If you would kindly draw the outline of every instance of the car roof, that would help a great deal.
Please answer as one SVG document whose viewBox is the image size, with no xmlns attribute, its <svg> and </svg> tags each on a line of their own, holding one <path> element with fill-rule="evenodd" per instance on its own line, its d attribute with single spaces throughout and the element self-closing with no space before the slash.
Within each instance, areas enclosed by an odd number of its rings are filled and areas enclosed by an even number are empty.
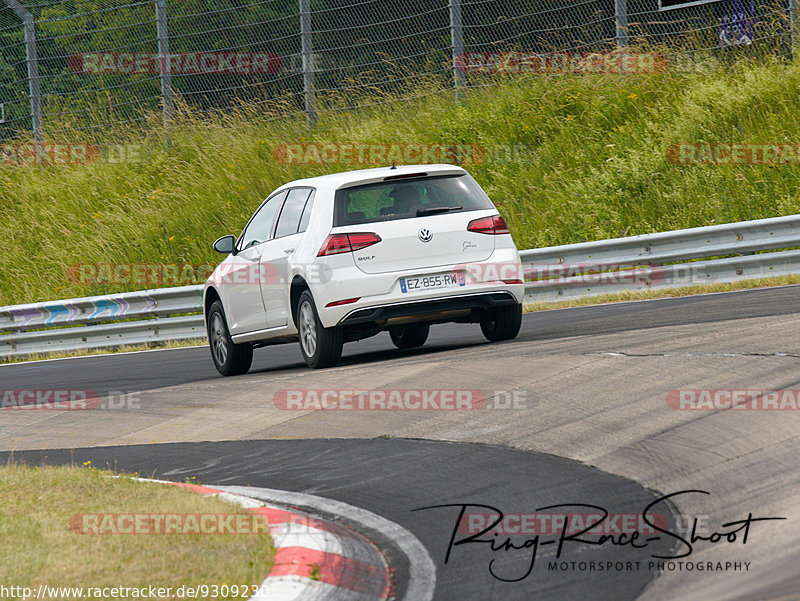
<svg viewBox="0 0 800 601">
<path fill-rule="evenodd" d="M 464 169 L 456 165 L 442 164 L 427 164 L 423 165 L 409 165 L 393 167 L 383 167 L 342 172 L 302 179 L 287 183 L 280 189 L 301 186 L 311 186 L 317 188 L 325 188 L 334 190 L 351 186 L 384 181 L 386 177 L 407 176 L 417 174 L 424 174 L 429 176 L 438 175 L 454 175 L 466 173 Z"/>
</svg>

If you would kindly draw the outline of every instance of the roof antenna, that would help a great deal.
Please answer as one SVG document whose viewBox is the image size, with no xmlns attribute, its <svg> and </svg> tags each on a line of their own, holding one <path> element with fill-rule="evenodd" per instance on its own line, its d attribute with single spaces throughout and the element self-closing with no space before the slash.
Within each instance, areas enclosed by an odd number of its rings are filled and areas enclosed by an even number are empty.
<svg viewBox="0 0 800 601">
<path fill-rule="evenodd" d="M 394 160 L 390 169 L 392 169 L 393 170 L 397 168 Z"/>
</svg>

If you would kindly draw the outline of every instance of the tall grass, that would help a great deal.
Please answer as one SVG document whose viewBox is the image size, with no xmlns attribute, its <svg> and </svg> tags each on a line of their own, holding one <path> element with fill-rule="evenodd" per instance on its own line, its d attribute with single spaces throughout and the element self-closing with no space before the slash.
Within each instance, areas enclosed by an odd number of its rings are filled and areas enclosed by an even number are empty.
<svg viewBox="0 0 800 601">
<path fill-rule="evenodd" d="M 79 285 L 64 277 L 69 265 L 84 263 L 201 263 L 220 260 L 209 245 L 219 234 L 238 233 L 255 207 L 277 186 L 291 179 L 359 167 L 346 165 L 285 165 L 272 155 L 277 144 L 305 142 L 472 144 L 490 149 L 515 148 L 515 152 L 491 152 L 489 161 L 465 165 L 500 207 L 520 249 L 796 213 L 800 211 L 800 166 L 680 166 L 668 162 L 665 150 L 674 143 L 800 143 L 800 68 L 776 58 L 727 65 L 696 65 L 693 70 L 641 75 L 554 75 L 489 81 L 457 98 L 427 80 L 405 94 L 417 98 L 399 103 L 379 94 L 363 99 L 359 110 L 331 110 L 321 113 L 318 129 L 309 131 L 303 117 L 253 107 L 200 118 L 184 110 L 170 132 L 171 149 L 165 150 L 157 115 L 140 127 L 103 132 L 101 142 L 141 144 L 143 161 L 76 166 L 0 167 L 0 228 L 4 246 L 0 259 L 0 305 L 116 291 L 130 288 L 123 285 Z"/>
</svg>

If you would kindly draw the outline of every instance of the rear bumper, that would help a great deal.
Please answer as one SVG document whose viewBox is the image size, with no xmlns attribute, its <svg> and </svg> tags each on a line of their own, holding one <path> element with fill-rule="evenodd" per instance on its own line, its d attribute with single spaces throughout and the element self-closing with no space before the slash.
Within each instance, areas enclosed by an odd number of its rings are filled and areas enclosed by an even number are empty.
<svg viewBox="0 0 800 601">
<path fill-rule="evenodd" d="M 506 282 L 505 278 L 523 279 L 522 268 L 516 249 L 510 241 L 507 246 L 497 248 L 487 260 L 457 265 L 451 264 L 404 271 L 367 274 L 357 268 L 351 256 L 342 254 L 324 258 L 333 275 L 324 285 L 310 284 L 321 322 L 324 327 L 380 321 L 397 317 L 412 317 L 421 313 L 466 309 L 484 309 L 492 306 L 492 300 L 469 300 L 476 298 L 486 297 L 490 299 L 511 296 L 519 303 L 523 302 L 525 286 L 522 282 Z M 401 284 L 401 278 L 452 273 L 457 270 L 464 270 L 466 279 L 463 286 L 438 289 L 404 290 Z M 359 298 L 351 303 L 329 306 L 330 303 L 355 297 Z M 427 303 L 442 301 L 444 305 L 431 305 Z M 444 306 L 452 309 L 436 308 Z"/>
<path fill-rule="evenodd" d="M 433 321 L 438 316 L 451 312 L 455 312 L 490 309 L 496 307 L 518 304 L 518 299 L 510 292 L 502 291 L 487 293 L 475 294 L 428 300 L 408 301 L 358 309 L 353 311 L 341 319 L 338 325 L 350 325 L 366 323 L 379 323 L 387 320 L 418 317 L 422 320 L 429 316 Z"/>
</svg>

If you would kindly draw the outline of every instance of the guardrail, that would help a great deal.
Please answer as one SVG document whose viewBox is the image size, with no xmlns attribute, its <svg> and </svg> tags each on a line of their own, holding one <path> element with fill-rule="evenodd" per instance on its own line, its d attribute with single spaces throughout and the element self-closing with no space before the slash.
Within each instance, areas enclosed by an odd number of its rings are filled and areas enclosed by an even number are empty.
<svg viewBox="0 0 800 601">
<path fill-rule="evenodd" d="M 526 302 L 546 302 L 634 290 L 673 288 L 715 282 L 727 282 L 800 273 L 800 215 L 788 216 L 521 251 L 526 277 Z M 14 306 L 0 307 L 0 358 L 47 352 L 104 348 L 153 342 L 177 341 L 206 337 L 202 314 L 202 286 L 186 286 Z"/>
<path fill-rule="evenodd" d="M 95 349 L 155 342 L 178 341 L 206 336 L 202 314 L 202 285 L 158 289 L 91 297 L 0 307 L 0 358 L 47 352 Z"/>
<path fill-rule="evenodd" d="M 546 302 L 634 290 L 675 288 L 708 283 L 722 283 L 800 273 L 800 250 L 780 250 L 800 247 L 800 215 L 788 216 L 679 230 L 598 241 L 521 251 L 521 257 L 526 269 L 526 302 Z"/>
</svg>

